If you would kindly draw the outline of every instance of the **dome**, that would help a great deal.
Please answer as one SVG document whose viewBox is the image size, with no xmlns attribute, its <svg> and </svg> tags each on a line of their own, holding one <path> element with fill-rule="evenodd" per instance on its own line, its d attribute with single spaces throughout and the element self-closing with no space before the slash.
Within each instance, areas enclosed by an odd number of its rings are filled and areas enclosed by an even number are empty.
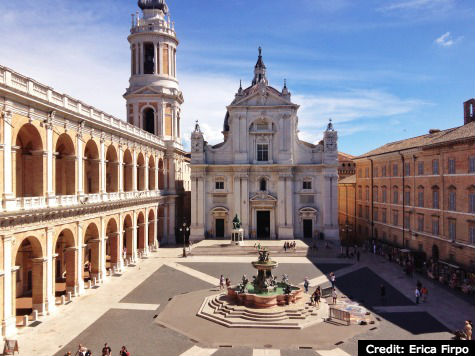
<svg viewBox="0 0 475 356">
<path fill-rule="evenodd" d="M 168 12 L 168 8 L 165 2 L 165 0 L 139 0 L 138 2 L 138 6 L 143 10 L 151 9 L 155 9 L 162 10 L 165 14 Z"/>
</svg>

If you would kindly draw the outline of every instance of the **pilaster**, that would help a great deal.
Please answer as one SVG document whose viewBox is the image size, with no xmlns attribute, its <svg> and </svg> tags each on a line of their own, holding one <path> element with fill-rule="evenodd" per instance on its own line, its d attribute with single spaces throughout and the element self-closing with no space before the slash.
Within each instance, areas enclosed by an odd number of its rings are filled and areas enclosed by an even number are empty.
<svg viewBox="0 0 475 356">
<path fill-rule="evenodd" d="M 55 117 L 55 113 L 53 110 L 48 116 L 45 124 L 46 134 L 46 168 L 47 166 L 46 176 L 47 184 L 46 189 L 47 205 L 51 207 L 56 206 L 56 199 L 54 190 L 53 185 L 53 179 L 54 177 L 53 172 L 54 168 L 53 167 L 54 163 L 53 158 L 53 125 L 52 121 Z"/>
<path fill-rule="evenodd" d="M 13 304 L 13 296 L 12 283 L 15 272 L 12 271 L 12 245 L 13 239 L 12 235 L 2 235 L 3 245 L 3 273 L 4 271 L 3 296 L 2 335 L 6 337 L 16 334 L 16 319 L 14 315 Z"/>
<path fill-rule="evenodd" d="M 16 203 L 15 198 L 13 194 L 12 187 L 13 180 L 12 173 L 13 173 L 12 168 L 12 114 L 9 110 L 3 113 L 3 178 L 4 190 L 2 199 L 3 201 L 3 208 L 6 210 L 12 210 L 16 208 Z"/>
</svg>

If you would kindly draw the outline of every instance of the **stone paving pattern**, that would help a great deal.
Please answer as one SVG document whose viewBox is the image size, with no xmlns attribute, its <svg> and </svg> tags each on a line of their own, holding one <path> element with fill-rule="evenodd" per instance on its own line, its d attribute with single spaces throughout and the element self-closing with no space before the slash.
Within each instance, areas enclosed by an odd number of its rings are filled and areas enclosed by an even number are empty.
<svg viewBox="0 0 475 356">
<path fill-rule="evenodd" d="M 321 254 L 310 258 L 283 254 L 274 258 L 279 261 L 278 277 L 285 270 L 293 282 L 300 283 L 305 276 L 323 283 L 328 283 L 325 275 L 334 270 L 337 278 L 336 284 L 341 293 L 351 296 L 376 313 L 379 320 L 377 326 L 371 327 L 350 326 L 361 330 L 352 336 L 349 327 L 336 325 L 330 332 L 321 333 L 314 331 L 315 339 L 323 341 L 312 349 L 301 349 L 290 333 L 281 335 L 278 340 L 266 330 L 256 331 L 262 337 L 254 340 L 270 340 L 244 346 L 237 337 L 226 345 L 217 342 L 215 347 L 198 343 L 182 333 L 159 325 L 158 321 L 177 298 L 186 300 L 188 293 L 216 293 L 216 281 L 221 273 L 230 276 L 233 282 L 240 279 L 244 269 L 249 276 L 255 273 L 249 263 L 255 257 L 246 255 L 226 256 L 226 249 L 214 248 L 216 256 L 195 255 L 186 259 L 181 258 L 181 248 L 166 248 L 130 268 L 120 277 L 109 278 L 100 288 L 87 291 L 85 295 L 74 299 L 73 303 L 60 307 L 56 314 L 40 317 L 41 323 L 36 327 L 23 328 L 19 333 L 20 355 L 63 355 L 68 350 L 75 352 L 79 343 L 91 348 L 95 354 L 99 354 L 104 342 L 108 342 L 116 355 L 121 345 L 126 345 L 133 355 L 178 355 L 194 353 L 205 356 L 212 355 L 303 355 L 356 355 L 357 339 L 448 339 L 452 336 L 448 331 L 461 327 L 463 320 L 467 318 L 475 319 L 473 306 L 441 287 L 430 285 L 429 303 L 414 305 L 413 293 L 417 279 L 406 276 L 399 267 L 371 254 L 363 254 L 360 262 L 335 258 L 338 251 L 319 250 Z M 218 326 L 214 325 L 205 330 L 218 341 L 220 332 Z M 379 293 L 380 283 L 386 283 L 387 299 L 382 303 Z M 281 246 L 281 242 L 270 241 L 266 243 L 275 247 Z M 212 241 L 203 241 L 203 248 L 217 243 Z M 331 346 L 322 340 L 335 341 Z M 298 240 L 300 248 L 305 244 Z M 190 325 L 191 330 L 199 325 Z"/>
</svg>

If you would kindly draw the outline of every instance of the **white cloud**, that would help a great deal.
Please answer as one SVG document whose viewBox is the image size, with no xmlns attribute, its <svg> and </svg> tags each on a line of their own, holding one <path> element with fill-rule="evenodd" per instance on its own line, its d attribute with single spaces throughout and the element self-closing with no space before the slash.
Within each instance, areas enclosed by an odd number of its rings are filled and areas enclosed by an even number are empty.
<svg viewBox="0 0 475 356">
<path fill-rule="evenodd" d="M 430 9 L 437 9 L 441 10 L 445 8 L 451 7 L 453 4 L 453 0 L 412 0 L 402 1 L 398 0 L 392 2 L 389 4 L 380 8 L 380 10 L 385 11 L 409 11 L 425 9 L 425 10 Z"/>
<path fill-rule="evenodd" d="M 447 32 L 443 34 L 435 40 L 435 43 L 442 47 L 450 47 L 463 38 L 461 37 L 458 38 L 454 40 L 450 32 Z"/>
</svg>

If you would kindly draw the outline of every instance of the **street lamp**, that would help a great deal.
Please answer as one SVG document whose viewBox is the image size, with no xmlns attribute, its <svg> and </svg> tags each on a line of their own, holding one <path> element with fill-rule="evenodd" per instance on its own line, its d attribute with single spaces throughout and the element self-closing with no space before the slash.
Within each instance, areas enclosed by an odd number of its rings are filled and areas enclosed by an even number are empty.
<svg viewBox="0 0 475 356">
<path fill-rule="evenodd" d="M 183 257 L 187 257 L 186 252 L 186 233 L 190 230 L 186 223 L 186 221 L 183 221 L 182 227 L 179 228 L 179 231 L 183 233 Z"/>
<path fill-rule="evenodd" d="M 344 233 L 346 232 L 345 245 L 346 243 L 346 256 L 349 257 L 349 245 L 348 247 L 349 239 L 349 233 L 352 232 L 352 227 L 349 223 L 348 219 L 346 219 L 345 224 L 341 229 L 341 232 Z"/>
</svg>

